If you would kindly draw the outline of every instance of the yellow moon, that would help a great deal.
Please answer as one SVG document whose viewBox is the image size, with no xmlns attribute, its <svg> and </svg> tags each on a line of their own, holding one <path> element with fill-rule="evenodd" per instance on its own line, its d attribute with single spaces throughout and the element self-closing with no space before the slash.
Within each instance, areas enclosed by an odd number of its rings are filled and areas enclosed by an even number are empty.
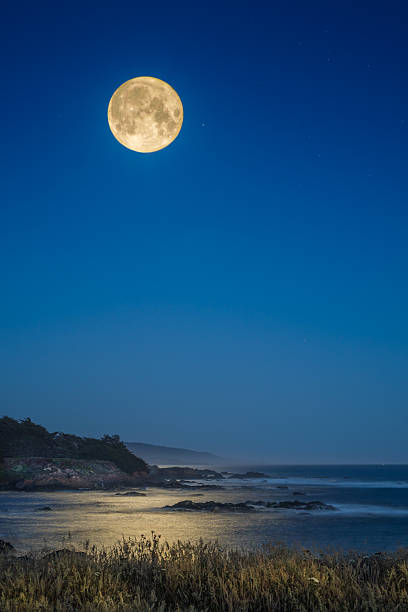
<svg viewBox="0 0 408 612">
<path fill-rule="evenodd" d="M 155 152 L 169 145 L 179 134 L 183 120 L 183 107 L 177 92 L 167 83 L 155 77 L 141 76 L 129 80 L 122 84 L 112 95 L 108 108 L 108 120 L 111 131 L 117 140 L 128 149 L 144 153 Z"/>
</svg>

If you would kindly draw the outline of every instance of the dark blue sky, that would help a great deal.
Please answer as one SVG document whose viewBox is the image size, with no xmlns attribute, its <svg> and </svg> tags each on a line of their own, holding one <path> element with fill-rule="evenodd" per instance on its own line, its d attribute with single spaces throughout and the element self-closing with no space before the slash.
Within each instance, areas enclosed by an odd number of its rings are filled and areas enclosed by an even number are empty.
<svg viewBox="0 0 408 612">
<path fill-rule="evenodd" d="M 3 49 L 2 200 L 0 218 L 0 251 L 2 274 L 0 373 L 2 413 L 19 418 L 28 416 L 52 429 L 91 435 L 117 432 L 125 439 L 195 448 L 285 462 L 407 462 L 408 291 L 407 286 L 408 118 L 408 8 L 405 2 L 299 2 L 138 3 L 134 2 L 9 3 L 3 11 Z M 121 82 L 139 75 L 152 75 L 171 83 L 182 99 L 185 116 L 181 134 L 171 146 L 150 156 L 128 151 L 113 138 L 106 119 L 108 100 Z"/>
</svg>

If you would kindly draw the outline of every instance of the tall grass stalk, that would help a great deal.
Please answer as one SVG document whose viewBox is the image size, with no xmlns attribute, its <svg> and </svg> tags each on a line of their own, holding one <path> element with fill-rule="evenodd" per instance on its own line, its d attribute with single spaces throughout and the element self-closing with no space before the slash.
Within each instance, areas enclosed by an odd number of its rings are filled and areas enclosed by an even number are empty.
<svg viewBox="0 0 408 612">
<path fill-rule="evenodd" d="M 192 542 L 163 543 L 158 535 L 152 534 L 150 538 L 124 539 L 111 549 L 88 547 L 82 552 L 67 549 L 46 555 L 31 555 L 21 558 L 3 554 L 0 560 L 0 608 L 1 612 L 69 611 L 104 612 L 119 611 L 123 612 L 156 610 L 167 611 L 294 611 L 329 611 L 362 610 L 367 611 L 408 610 L 408 550 L 402 550 L 394 554 L 361 555 L 357 553 L 317 554 L 306 551 L 294 551 L 281 546 L 273 546 L 256 552 L 224 549 L 216 543 Z"/>
</svg>

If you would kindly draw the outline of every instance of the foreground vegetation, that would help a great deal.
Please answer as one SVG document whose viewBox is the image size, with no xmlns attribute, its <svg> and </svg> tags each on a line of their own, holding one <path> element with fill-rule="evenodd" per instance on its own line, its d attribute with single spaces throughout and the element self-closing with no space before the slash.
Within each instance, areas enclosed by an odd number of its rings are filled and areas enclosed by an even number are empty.
<svg viewBox="0 0 408 612">
<path fill-rule="evenodd" d="M 273 547 L 260 552 L 230 551 L 223 549 L 216 544 L 196 543 L 161 544 L 158 536 L 123 541 L 109 551 L 85 548 L 85 553 L 65 550 L 46 555 L 17 558 L 4 554 L 0 560 L 0 608 L 2 612 L 115 611 L 182 610 L 189 611 L 281 611 L 408 610 L 408 551 L 403 550 L 392 555 L 326 554 L 313 554 L 309 551 L 297 552 L 280 547 Z"/>
</svg>

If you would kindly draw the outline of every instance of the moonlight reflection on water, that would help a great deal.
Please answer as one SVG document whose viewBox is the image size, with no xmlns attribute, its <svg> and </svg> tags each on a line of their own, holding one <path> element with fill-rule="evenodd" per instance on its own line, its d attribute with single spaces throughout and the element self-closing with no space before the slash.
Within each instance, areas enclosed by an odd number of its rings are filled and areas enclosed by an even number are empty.
<svg viewBox="0 0 408 612">
<path fill-rule="evenodd" d="M 72 544 L 81 545 L 88 539 L 93 544 L 110 546 L 123 537 L 133 537 L 143 534 L 148 535 L 153 531 L 169 542 L 190 539 L 218 540 L 225 544 L 241 546 L 250 544 L 252 537 L 246 541 L 240 537 L 248 527 L 248 516 L 243 514 L 220 515 L 205 513 L 175 512 L 160 510 L 163 506 L 173 504 L 190 496 L 185 491 L 173 492 L 150 490 L 145 497 L 134 497 L 118 496 L 113 492 L 96 492 L 92 491 L 39 493 L 0 493 L 1 518 L 0 523 L 2 537 L 12 540 L 16 547 L 21 550 L 60 546 L 69 537 Z M 201 500 L 212 499 L 225 500 L 226 492 L 221 491 L 208 494 L 193 499 Z M 263 524 L 265 517 L 260 513 L 251 516 L 252 529 L 257 523 Z M 272 516 L 268 515 L 268 523 L 286 520 L 283 515 Z M 241 499 L 244 495 L 229 491 L 227 496 Z M 41 509 L 50 506 L 51 510 Z"/>
<path fill-rule="evenodd" d="M 223 480 L 224 490 L 199 491 L 148 489 L 145 496 L 119 496 L 111 491 L 0 492 L 0 538 L 10 541 L 19 551 L 36 550 L 61 546 L 68 536 L 73 544 L 80 545 L 88 540 L 92 544 L 110 546 L 123 537 L 149 536 L 153 531 L 169 542 L 180 540 L 217 540 L 224 546 L 253 548 L 272 543 L 281 543 L 309 548 L 325 549 L 329 548 L 369 551 L 393 550 L 408 544 L 408 468 L 395 466 L 386 470 L 374 467 L 294 467 L 270 469 L 271 477 L 266 480 Z M 279 501 L 296 500 L 299 492 L 303 494 L 302 501 L 318 500 L 336 507 L 336 512 L 283 510 L 261 510 L 248 514 L 231 513 L 179 512 L 162 509 L 181 500 L 227 502 L 243 502 L 249 500 Z"/>
</svg>

